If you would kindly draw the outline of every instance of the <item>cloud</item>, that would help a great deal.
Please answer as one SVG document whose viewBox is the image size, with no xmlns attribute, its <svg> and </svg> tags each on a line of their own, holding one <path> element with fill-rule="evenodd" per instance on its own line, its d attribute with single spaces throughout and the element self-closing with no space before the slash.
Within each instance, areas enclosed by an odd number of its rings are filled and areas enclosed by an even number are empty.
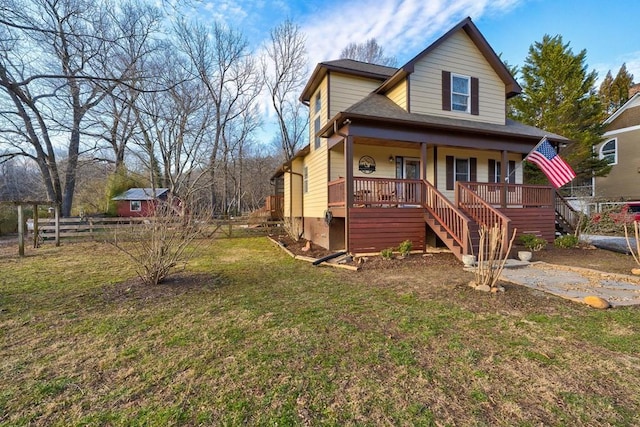
<svg viewBox="0 0 640 427">
<path fill-rule="evenodd" d="M 598 73 L 598 78 L 596 84 L 597 88 L 601 84 L 608 71 L 611 71 L 613 77 L 615 77 L 623 63 L 626 64 L 627 71 L 634 76 L 634 83 L 640 83 L 640 51 L 634 51 L 619 56 L 615 58 L 610 62 L 604 63 L 595 63 L 592 68 Z"/>
<path fill-rule="evenodd" d="M 388 55 L 396 56 L 401 64 L 410 59 L 458 22 L 468 16 L 475 20 L 486 14 L 505 13 L 519 4 L 522 0 L 501 0 L 497 1 L 485 0 L 383 0 L 379 2 L 371 2 L 367 0 L 335 3 L 327 7 L 320 20 L 317 15 L 309 16 L 302 26 L 307 35 L 307 45 L 311 64 L 336 58 L 344 47 L 351 42 L 360 43 L 375 37 Z"/>
</svg>

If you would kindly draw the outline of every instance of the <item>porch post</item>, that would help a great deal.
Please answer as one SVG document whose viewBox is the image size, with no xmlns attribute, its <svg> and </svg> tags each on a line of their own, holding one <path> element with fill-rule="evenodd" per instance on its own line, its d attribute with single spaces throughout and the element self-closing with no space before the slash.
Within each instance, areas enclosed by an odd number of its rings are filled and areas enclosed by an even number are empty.
<svg viewBox="0 0 640 427">
<path fill-rule="evenodd" d="M 426 181 L 427 179 L 426 170 L 427 172 L 427 143 L 422 141 L 421 146 L 420 168 L 420 179 Z"/>
<path fill-rule="evenodd" d="M 506 209 L 507 205 L 507 194 L 508 172 L 508 154 L 506 150 L 503 150 L 501 160 L 501 169 L 500 173 L 502 178 L 501 193 L 501 207 Z"/>
<path fill-rule="evenodd" d="M 420 168 L 419 175 L 421 180 L 427 182 L 427 142 L 421 142 Z M 420 183 L 419 187 L 421 204 L 424 206 L 426 203 L 426 188 L 424 183 Z"/>
<path fill-rule="evenodd" d="M 348 252 L 350 248 L 349 241 L 349 231 L 350 223 L 349 212 L 353 204 L 354 191 L 353 172 L 353 138 L 351 135 L 347 135 L 344 141 L 345 180 L 345 248 Z"/>
</svg>

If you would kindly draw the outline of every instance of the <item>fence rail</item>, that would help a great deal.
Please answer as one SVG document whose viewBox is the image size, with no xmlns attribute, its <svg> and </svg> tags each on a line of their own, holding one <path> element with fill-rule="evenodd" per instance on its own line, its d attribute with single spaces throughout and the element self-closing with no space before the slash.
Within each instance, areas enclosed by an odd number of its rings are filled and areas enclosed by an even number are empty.
<svg viewBox="0 0 640 427">
<path fill-rule="evenodd" d="M 118 217 L 114 218 L 91 217 L 59 218 L 59 238 L 90 239 L 103 239 L 110 234 L 120 229 L 131 227 L 137 227 L 153 223 L 154 217 Z M 249 230 L 270 231 L 274 228 L 283 226 L 283 222 L 279 220 L 272 220 L 258 217 L 241 216 L 243 217 L 227 217 L 209 220 L 207 224 L 207 235 L 213 235 L 219 232 L 230 237 L 240 230 Z M 38 237 L 40 241 L 53 240 L 55 235 L 56 227 L 54 219 L 38 218 Z M 33 219 L 28 219 L 27 226 L 29 232 L 34 232 Z M 176 217 L 175 224 L 182 224 L 183 218 Z M 167 223 L 166 219 L 162 219 L 162 223 Z"/>
</svg>

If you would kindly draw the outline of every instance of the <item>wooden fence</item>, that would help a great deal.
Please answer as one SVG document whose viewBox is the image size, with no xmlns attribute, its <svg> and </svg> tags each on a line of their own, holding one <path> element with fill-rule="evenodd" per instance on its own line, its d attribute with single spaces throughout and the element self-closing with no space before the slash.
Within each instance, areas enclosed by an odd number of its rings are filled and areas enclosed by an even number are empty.
<svg viewBox="0 0 640 427">
<path fill-rule="evenodd" d="M 153 223 L 153 218 L 145 217 L 87 217 L 79 218 L 59 218 L 59 238 L 64 239 L 104 239 L 117 230 Z M 284 222 L 262 218 L 240 217 L 226 217 L 210 220 L 203 229 L 205 236 L 213 236 L 218 233 L 230 237 L 240 234 L 262 233 L 271 232 L 282 226 Z M 56 231 L 55 219 L 48 219 L 38 218 L 38 232 L 37 241 L 41 242 L 55 239 Z M 34 232 L 33 219 L 28 219 L 27 224 L 29 232 Z M 176 223 L 180 223 L 183 219 L 177 216 Z"/>
</svg>

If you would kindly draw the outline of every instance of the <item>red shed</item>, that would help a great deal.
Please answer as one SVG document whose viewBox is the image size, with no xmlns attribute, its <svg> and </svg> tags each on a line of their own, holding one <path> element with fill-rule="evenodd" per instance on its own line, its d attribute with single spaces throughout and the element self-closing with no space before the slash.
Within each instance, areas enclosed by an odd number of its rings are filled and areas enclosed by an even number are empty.
<svg viewBox="0 0 640 427">
<path fill-rule="evenodd" d="M 156 200 L 166 200 L 169 192 L 169 188 L 159 188 L 155 189 L 149 188 L 132 188 L 112 199 L 117 202 L 117 215 L 121 217 L 140 216 L 152 216 Z"/>
</svg>

